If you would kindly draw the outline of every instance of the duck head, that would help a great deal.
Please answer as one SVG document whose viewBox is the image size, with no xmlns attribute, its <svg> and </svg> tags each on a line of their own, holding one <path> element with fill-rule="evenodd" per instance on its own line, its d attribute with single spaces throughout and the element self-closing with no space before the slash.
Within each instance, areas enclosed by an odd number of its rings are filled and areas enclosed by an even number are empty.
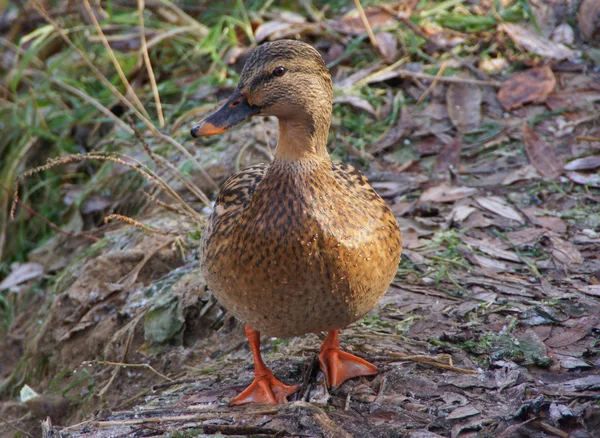
<svg viewBox="0 0 600 438">
<path fill-rule="evenodd" d="M 312 46 L 297 40 L 279 40 L 265 43 L 256 48 L 244 66 L 237 88 L 225 104 L 217 111 L 194 126 L 190 132 L 193 137 L 207 136 L 221 133 L 254 115 L 269 116 L 276 116 L 280 123 L 280 144 L 284 124 L 289 128 L 285 132 L 295 132 L 314 139 L 318 137 L 324 148 L 331 118 L 332 86 L 331 76 L 320 54 Z"/>
</svg>

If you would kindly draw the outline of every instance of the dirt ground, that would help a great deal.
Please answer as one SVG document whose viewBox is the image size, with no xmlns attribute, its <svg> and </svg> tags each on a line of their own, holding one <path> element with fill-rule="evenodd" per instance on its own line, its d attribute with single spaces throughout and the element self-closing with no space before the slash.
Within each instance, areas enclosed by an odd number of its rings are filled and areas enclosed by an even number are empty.
<svg viewBox="0 0 600 438">
<path fill-rule="evenodd" d="M 315 361 L 321 339 L 314 335 L 291 339 L 262 339 L 265 359 L 280 380 L 303 387 L 288 405 L 228 407 L 229 400 L 252 380 L 252 363 L 241 325 L 225 313 L 209 294 L 199 272 L 193 240 L 187 240 L 184 259 L 175 238 L 144 233 L 131 226 L 102 231 L 105 238 L 91 247 L 65 238 L 48 252 L 38 251 L 31 261 L 43 263 L 64 258 L 69 262 L 53 286 L 55 298 L 49 300 L 41 293 L 30 314 L 22 314 L 2 343 L 3 351 L 22 352 L 21 369 L 11 360 L 3 364 L 3 377 L 27 379 L 42 395 L 24 403 L 2 400 L 0 417 L 14 420 L 0 429 L 8 436 L 17 429 L 39 436 L 41 418 L 51 417 L 55 433 L 68 437 L 255 435 L 260 436 L 398 436 L 591 437 L 600 435 L 598 330 L 599 322 L 600 238 L 588 221 L 597 219 L 597 199 L 584 190 L 562 191 L 544 185 L 532 191 L 529 182 L 502 184 L 502 179 L 529 166 L 525 153 L 501 154 L 487 164 L 479 157 L 461 163 L 463 173 L 473 179 L 461 184 L 424 178 L 422 172 L 378 170 L 369 173 L 372 182 L 393 206 L 405 236 L 405 253 L 398 275 L 377 308 L 365 318 L 342 332 L 341 343 L 349 350 L 372 361 L 381 370 L 377 377 L 354 379 L 328 394 Z M 195 226 L 163 213 L 143 222 L 160 229 L 177 229 L 193 237 Z M 413 202 L 397 202 L 399 193 L 421 192 Z M 590 216 L 560 214 L 591 205 Z M 559 155 L 572 153 L 567 142 L 557 148 Z"/>
<path fill-rule="evenodd" d="M 253 380 L 251 355 L 241 325 L 214 300 L 200 273 L 197 251 L 203 225 L 160 208 L 149 209 L 137 220 L 165 234 L 152 234 L 131 225 L 114 223 L 72 236 L 58 235 L 30 253 L 29 258 L 2 281 L 20 311 L 0 338 L 0 436 L 87 437 L 201 437 L 205 436 L 392 437 L 594 438 L 600 435 L 600 70 L 591 58 L 572 60 L 573 50 L 545 37 L 543 44 L 514 23 L 500 23 L 486 44 L 505 44 L 509 38 L 520 48 L 519 68 L 500 81 L 461 76 L 431 75 L 400 63 L 394 71 L 379 61 L 360 68 L 348 65 L 332 66 L 336 96 L 330 151 L 362 169 L 393 209 L 404 235 L 404 254 L 395 279 L 381 302 L 365 318 L 340 332 L 341 346 L 375 364 L 381 372 L 374 377 L 352 379 L 329 393 L 315 360 L 323 334 L 287 339 L 261 339 L 264 358 L 279 380 L 301 387 L 286 405 L 229 407 L 227 403 Z M 195 151 L 210 177 L 219 183 L 237 167 L 268 160 L 276 143 L 276 121 L 269 119 L 249 122 L 209 144 L 216 152 L 205 160 L 201 146 Z M 398 115 L 376 140 L 360 145 L 371 120 L 381 122 L 397 110 Z M 445 38 L 458 37 L 446 29 L 428 37 L 429 56 L 440 52 Z M 318 46 L 325 57 L 340 58 L 345 46 L 324 38 Z M 355 17 L 330 23 L 342 35 L 357 35 L 346 28 L 361 24 Z M 318 23 L 294 18 L 298 35 L 313 32 Z M 389 27 L 390 11 L 370 8 L 369 15 Z M 361 96 L 343 95 L 358 83 L 369 84 Z M 366 98 L 385 96 L 385 104 L 375 109 Z M 191 201 L 189 205 L 205 218 L 208 208 Z M 191 178 L 202 188 L 202 176 L 191 171 Z M 185 185 L 172 185 L 188 201 Z"/>
</svg>

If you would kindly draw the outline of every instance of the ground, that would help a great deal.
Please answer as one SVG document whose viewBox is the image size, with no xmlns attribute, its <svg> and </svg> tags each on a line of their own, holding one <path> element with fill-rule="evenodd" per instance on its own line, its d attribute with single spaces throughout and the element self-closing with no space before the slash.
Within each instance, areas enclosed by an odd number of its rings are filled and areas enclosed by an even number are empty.
<svg viewBox="0 0 600 438">
<path fill-rule="evenodd" d="M 228 9 L 163 2 L 146 6 L 147 52 L 141 45 L 136 5 L 47 6 L 48 13 L 30 3 L 7 9 L 0 27 L 7 39 L 2 94 L 7 103 L 0 113 L 7 134 L 0 142 L 2 196 L 0 200 L 0 436 L 87 437 L 150 436 L 501 437 L 600 437 L 600 256 L 600 75 L 598 42 L 600 11 L 595 1 L 560 3 L 413 2 L 366 7 L 363 18 L 343 2 L 326 7 L 318 2 L 276 8 L 258 1 Z M 363 319 L 340 332 L 342 347 L 378 366 L 379 375 L 350 380 L 328 392 L 315 360 L 323 333 L 288 339 L 261 339 L 264 358 L 280 381 L 301 386 L 286 405 L 230 407 L 228 402 L 253 380 L 252 358 L 241 325 L 213 298 L 200 273 L 197 245 L 218 184 L 236 169 L 271 159 L 277 135 L 275 119 L 254 120 L 215 139 L 192 144 L 188 128 L 228 95 L 253 43 L 280 37 L 299 37 L 318 47 L 335 78 L 334 116 L 328 146 L 333 158 L 357 165 L 393 209 L 404 235 L 404 254 L 396 277 L 381 302 Z M 137 104 L 110 61 L 112 51 L 143 103 Z M 88 68 L 86 57 L 102 76 L 123 86 L 115 92 Z M 12 184 L 17 175 L 21 194 L 11 219 Z M 157 86 L 143 67 L 148 53 Z M 25 173 L 49 158 L 53 166 Z M 98 27 L 105 28 L 109 50 L 98 36 Z M 60 225 L 61 231 L 38 218 L 42 215 Z"/>
</svg>

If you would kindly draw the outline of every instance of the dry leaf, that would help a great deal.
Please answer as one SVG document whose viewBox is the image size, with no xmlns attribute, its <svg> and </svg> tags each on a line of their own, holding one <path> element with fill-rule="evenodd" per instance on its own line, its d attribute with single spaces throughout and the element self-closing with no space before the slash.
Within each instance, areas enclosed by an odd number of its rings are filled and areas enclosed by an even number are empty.
<svg viewBox="0 0 600 438">
<path fill-rule="evenodd" d="M 526 123 L 523 125 L 522 134 L 523 140 L 528 158 L 531 163 L 539 172 L 543 176 L 551 179 L 555 178 L 561 174 L 563 166 L 562 162 L 555 154 L 552 145 L 539 138 L 536 132 Z"/>
<path fill-rule="evenodd" d="M 537 179 L 541 177 L 533 165 L 529 164 L 521 167 L 513 171 L 506 175 L 501 184 L 504 185 L 509 185 L 517 181 L 526 180 Z"/>
<path fill-rule="evenodd" d="M 34 279 L 42 275 L 44 271 L 44 266 L 38 263 L 33 263 L 29 262 L 20 264 L 14 268 L 12 272 L 0 283 L 0 290 L 7 289 L 23 283 L 29 280 Z"/>
<path fill-rule="evenodd" d="M 481 412 L 475 408 L 471 404 L 466 406 L 457 408 L 448 415 L 445 419 L 448 420 L 453 420 L 460 419 L 476 415 Z"/>
<path fill-rule="evenodd" d="M 479 191 L 475 188 L 454 186 L 446 183 L 442 183 L 436 186 L 431 187 L 422 192 L 419 198 L 419 202 L 453 202 L 474 195 Z"/>
<path fill-rule="evenodd" d="M 477 254 L 470 254 L 469 260 L 478 265 L 482 268 L 487 269 L 491 269 L 497 271 L 504 271 L 508 270 L 508 265 L 503 262 L 487 257 Z"/>
<path fill-rule="evenodd" d="M 410 123 L 410 114 L 406 106 L 402 106 L 399 119 L 394 127 L 393 127 L 385 133 L 371 145 L 367 149 L 368 152 L 373 153 L 377 153 L 394 146 L 400 142 L 408 134 Z"/>
<path fill-rule="evenodd" d="M 510 23 L 503 23 L 499 25 L 499 29 L 505 32 L 514 42 L 528 51 L 546 58 L 561 60 L 564 59 L 574 59 L 576 56 L 575 52 L 562 44 L 556 43 L 540 35 L 535 31 L 518 24 Z"/>
<path fill-rule="evenodd" d="M 530 102 L 543 102 L 546 98 L 554 89 L 556 85 L 556 80 L 550 66 L 543 66 L 545 67 L 533 68 L 528 70 L 514 75 L 504 82 L 498 93 L 498 100 L 506 110 L 511 110 L 519 107 L 525 103 Z"/>
<path fill-rule="evenodd" d="M 376 39 L 378 48 L 384 59 L 388 63 L 393 63 L 396 59 L 398 54 L 397 39 L 394 35 L 388 32 L 381 32 L 376 35 Z"/>
<path fill-rule="evenodd" d="M 451 216 L 452 221 L 456 223 L 460 223 L 467 219 L 471 214 L 477 211 L 476 209 L 470 206 L 464 205 L 455 205 L 450 216 Z"/>
<path fill-rule="evenodd" d="M 481 207 L 490 212 L 498 215 L 518 222 L 522 224 L 524 220 L 520 214 L 503 199 L 499 197 L 495 196 L 490 196 L 486 197 L 479 197 L 474 200 L 481 206 Z"/>
<path fill-rule="evenodd" d="M 358 35 L 366 33 L 366 29 L 357 11 L 353 10 L 348 14 L 340 19 L 329 23 L 332 28 L 338 32 L 349 35 Z M 392 13 L 385 9 L 377 6 L 371 6 L 364 9 L 365 14 L 370 25 L 373 30 L 376 30 L 382 27 L 391 26 L 397 22 L 395 17 Z"/>
<path fill-rule="evenodd" d="M 575 245 L 559 237 L 553 233 L 549 233 L 545 235 L 549 238 L 552 245 L 552 255 L 556 261 L 566 266 L 569 266 L 573 264 L 578 265 L 583 262 L 583 258 L 580 252 Z"/>
<path fill-rule="evenodd" d="M 585 294 L 592 296 L 600 297 L 600 285 L 586 285 L 588 286 L 584 286 L 578 287 L 578 291 L 579 290 Z"/>
<path fill-rule="evenodd" d="M 522 211 L 532 223 L 536 225 L 559 234 L 566 232 L 567 228 L 565 222 L 561 218 L 553 216 L 549 216 L 539 209 L 535 207 L 523 208 Z"/>
<path fill-rule="evenodd" d="M 566 175 L 569 179 L 578 184 L 585 185 L 592 187 L 600 187 L 600 175 L 596 174 L 585 174 L 577 172 L 567 172 Z"/>
<path fill-rule="evenodd" d="M 568 163 L 564 166 L 564 169 L 569 171 L 588 170 L 595 169 L 600 167 L 600 156 L 591 156 L 577 159 L 576 159 Z"/>
<path fill-rule="evenodd" d="M 447 176 L 447 171 L 451 170 L 458 173 L 460 161 L 460 155 L 462 147 L 462 136 L 459 134 L 458 136 L 443 146 L 434 166 L 434 170 L 437 175 L 442 178 Z"/>
<path fill-rule="evenodd" d="M 466 84 L 452 84 L 447 88 L 446 98 L 448 114 L 454 126 L 461 132 L 467 132 L 479 126 L 481 122 L 481 108 L 482 94 L 479 87 Z"/>
<path fill-rule="evenodd" d="M 600 2 L 597 0 L 583 0 L 579 8 L 577 16 L 581 32 L 586 38 L 591 40 L 596 34 L 600 33 Z"/>
<path fill-rule="evenodd" d="M 568 346 L 584 338 L 591 330 L 598 323 L 599 319 L 597 315 L 589 315 L 591 316 L 581 317 L 574 326 L 570 327 L 566 331 L 560 332 L 555 336 L 553 336 L 545 341 L 545 344 L 554 348 Z"/>
<path fill-rule="evenodd" d="M 569 45 L 573 44 L 575 35 L 573 30 L 570 25 L 566 23 L 563 23 L 556 27 L 551 36 L 551 40 L 556 43 Z"/>
<path fill-rule="evenodd" d="M 348 104 L 355 107 L 366 111 L 376 119 L 378 118 L 376 111 L 370 103 L 364 99 L 356 96 L 344 96 L 333 99 L 333 104 Z"/>
<path fill-rule="evenodd" d="M 516 253 L 499 248 L 497 242 L 483 240 L 474 238 L 467 236 L 463 236 L 463 242 L 484 253 L 497 259 L 501 259 L 520 263 L 521 261 L 520 257 Z"/>
<path fill-rule="evenodd" d="M 275 39 L 279 39 L 293 36 L 293 35 L 301 33 L 311 26 L 305 23 L 292 22 L 288 21 L 273 20 L 262 24 L 256 29 L 254 33 L 256 41 L 259 43 L 264 41 L 270 38 Z"/>
</svg>

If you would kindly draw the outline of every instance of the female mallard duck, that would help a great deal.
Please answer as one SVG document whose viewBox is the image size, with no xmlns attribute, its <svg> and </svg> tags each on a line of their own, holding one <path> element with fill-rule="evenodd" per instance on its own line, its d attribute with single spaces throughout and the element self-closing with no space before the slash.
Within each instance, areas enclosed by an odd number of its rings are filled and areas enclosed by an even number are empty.
<svg viewBox="0 0 600 438">
<path fill-rule="evenodd" d="M 219 134 L 254 115 L 275 116 L 279 119 L 279 138 L 273 163 L 252 166 L 231 176 L 221 189 L 203 235 L 201 263 L 207 284 L 222 305 L 243 322 L 254 358 L 255 376 L 253 383 L 231 403 L 283 403 L 297 389 L 280 383 L 262 361 L 260 351 L 260 332 L 277 337 L 289 337 L 324 331 L 329 333 L 320 350 L 319 361 L 329 386 L 336 387 L 349 378 L 377 373 L 376 367 L 364 360 L 339 349 L 338 330 L 363 317 L 380 299 L 393 279 L 400 259 L 402 238 L 398 225 L 390 209 L 361 173 L 351 166 L 330 161 L 326 146 L 332 111 L 332 80 L 323 59 L 314 48 L 300 41 L 281 40 L 260 45 L 247 61 L 236 90 L 223 107 L 190 130 L 193 137 Z"/>
</svg>

